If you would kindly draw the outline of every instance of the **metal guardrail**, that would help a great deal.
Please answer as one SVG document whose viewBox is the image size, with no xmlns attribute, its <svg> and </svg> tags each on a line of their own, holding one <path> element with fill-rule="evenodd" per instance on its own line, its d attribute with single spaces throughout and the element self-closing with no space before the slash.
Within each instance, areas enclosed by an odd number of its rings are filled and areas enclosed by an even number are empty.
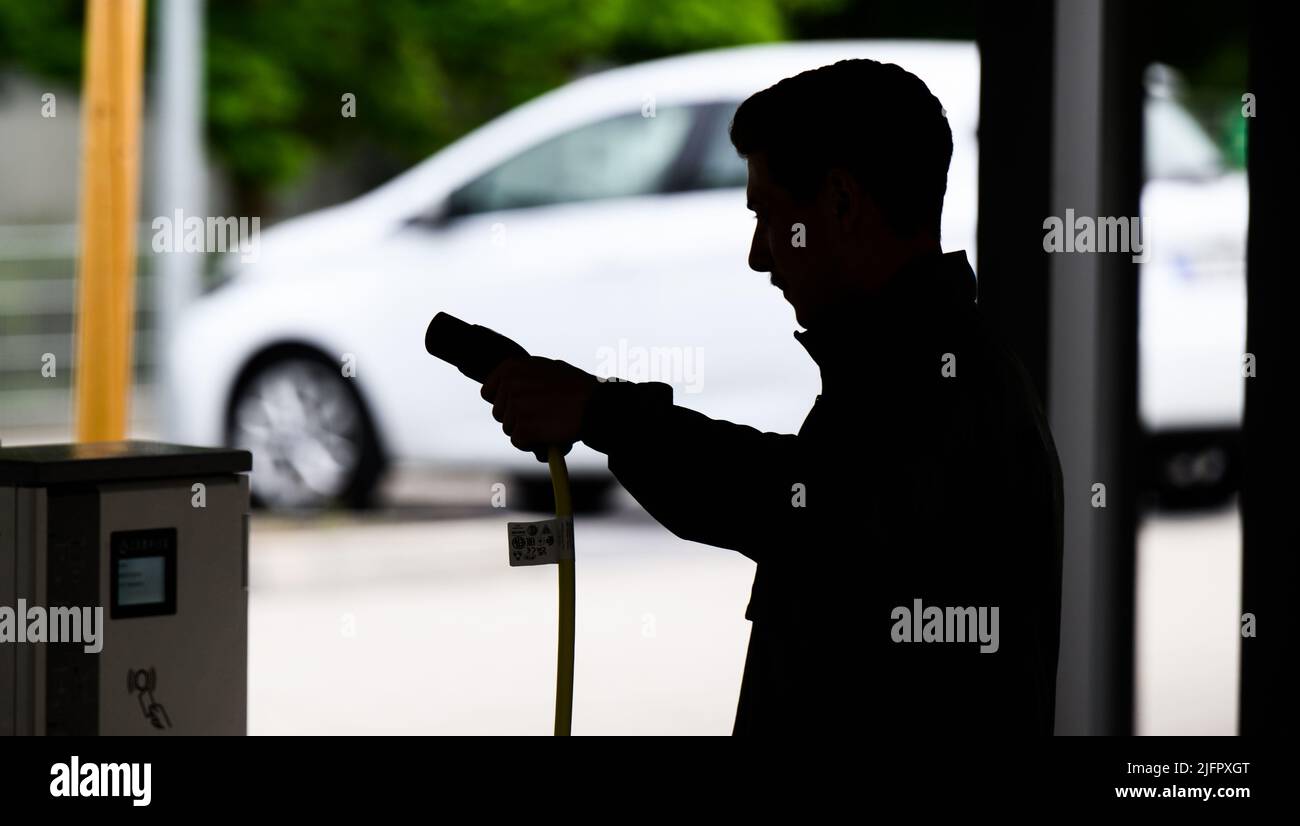
<svg viewBox="0 0 1300 826">
<path fill-rule="evenodd" d="M 75 224 L 0 226 L 0 426 L 63 426 L 71 420 L 71 396 L 76 367 L 74 340 L 78 230 Z M 141 224 L 138 237 L 136 293 L 136 324 L 133 353 L 137 395 L 146 390 L 152 378 L 154 326 L 150 228 Z M 54 376 L 43 375 L 42 369 L 48 360 L 47 354 L 54 357 Z"/>
</svg>

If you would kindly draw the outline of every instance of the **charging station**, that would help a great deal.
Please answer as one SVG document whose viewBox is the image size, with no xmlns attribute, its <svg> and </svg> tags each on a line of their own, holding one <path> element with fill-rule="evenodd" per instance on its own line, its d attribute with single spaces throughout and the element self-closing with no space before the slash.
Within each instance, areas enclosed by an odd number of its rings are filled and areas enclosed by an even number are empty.
<svg viewBox="0 0 1300 826">
<path fill-rule="evenodd" d="M 244 735 L 247 715 L 247 604 L 250 452 L 240 450 L 194 447 L 139 441 L 0 447 L 0 735 Z"/>
</svg>

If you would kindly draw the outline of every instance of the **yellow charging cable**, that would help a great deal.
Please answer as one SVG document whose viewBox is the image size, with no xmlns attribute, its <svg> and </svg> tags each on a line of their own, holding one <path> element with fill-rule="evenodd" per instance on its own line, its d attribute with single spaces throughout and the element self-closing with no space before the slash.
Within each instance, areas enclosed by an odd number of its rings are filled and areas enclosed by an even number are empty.
<svg viewBox="0 0 1300 826">
<path fill-rule="evenodd" d="M 571 735 L 574 677 L 575 643 L 575 562 L 573 558 L 572 505 L 570 486 L 566 462 L 560 448 L 552 446 L 548 452 L 548 462 L 554 493 L 556 517 L 565 522 L 564 552 L 558 562 L 559 594 L 556 703 L 555 707 L 554 736 L 567 736 Z"/>
</svg>

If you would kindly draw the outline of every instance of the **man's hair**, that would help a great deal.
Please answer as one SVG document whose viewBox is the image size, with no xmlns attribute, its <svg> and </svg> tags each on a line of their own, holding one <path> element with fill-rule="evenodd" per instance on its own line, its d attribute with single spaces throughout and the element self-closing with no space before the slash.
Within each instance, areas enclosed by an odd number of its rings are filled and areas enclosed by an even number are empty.
<svg viewBox="0 0 1300 826">
<path fill-rule="evenodd" d="M 890 227 L 903 236 L 928 230 L 938 236 L 952 146 L 952 133 L 940 102 L 919 78 L 895 64 L 859 59 L 845 60 L 787 78 L 745 100 L 736 111 L 730 129 L 730 139 L 742 158 L 763 152 L 774 183 L 800 199 L 814 196 L 832 167 L 847 169 L 876 201 Z"/>
</svg>

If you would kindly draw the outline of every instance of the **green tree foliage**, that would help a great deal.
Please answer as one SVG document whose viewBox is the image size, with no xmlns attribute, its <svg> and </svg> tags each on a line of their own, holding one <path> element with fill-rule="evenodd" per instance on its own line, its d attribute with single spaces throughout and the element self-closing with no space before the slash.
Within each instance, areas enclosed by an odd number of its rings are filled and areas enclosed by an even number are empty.
<svg viewBox="0 0 1300 826">
<path fill-rule="evenodd" d="M 975 37 L 977 3 L 967 0 L 898 3 L 870 0 L 206 0 L 207 131 L 209 152 L 233 182 L 242 209 L 256 215 L 267 193 L 300 179 L 316 159 L 365 147 L 369 157 L 384 158 L 387 173 L 406 167 L 491 117 L 589 70 L 689 51 L 790 38 Z M 1244 15 L 1233 14 L 1217 0 L 1150 0 L 1140 29 L 1147 58 L 1179 66 L 1204 93 L 1197 109 L 1236 113 L 1244 83 Z M 74 86 L 79 85 L 85 0 L 0 0 L 0 71 L 12 66 Z M 357 118 L 341 118 L 342 94 L 356 95 Z M 1240 117 L 1223 139 L 1240 154 Z M 152 23 L 163 0 L 151 0 Z"/>
<path fill-rule="evenodd" d="M 206 7 L 206 109 L 209 152 L 230 177 L 243 206 L 254 208 L 269 191 L 299 179 L 318 157 L 363 145 L 380 151 L 398 168 L 421 158 L 493 116 L 585 72 L 605 66 L 693 50 L 783 39 L 792 33 L 792 19 L 834 13 L 846 0 L 311 0 L 208 0 Z M 74 85 L 79 83 L 84 0 L 0 0 L 0 68 L 12 65 Z M 356 95 L 356 118 L 341 118 L 344 93 Z"/>
</svg>

